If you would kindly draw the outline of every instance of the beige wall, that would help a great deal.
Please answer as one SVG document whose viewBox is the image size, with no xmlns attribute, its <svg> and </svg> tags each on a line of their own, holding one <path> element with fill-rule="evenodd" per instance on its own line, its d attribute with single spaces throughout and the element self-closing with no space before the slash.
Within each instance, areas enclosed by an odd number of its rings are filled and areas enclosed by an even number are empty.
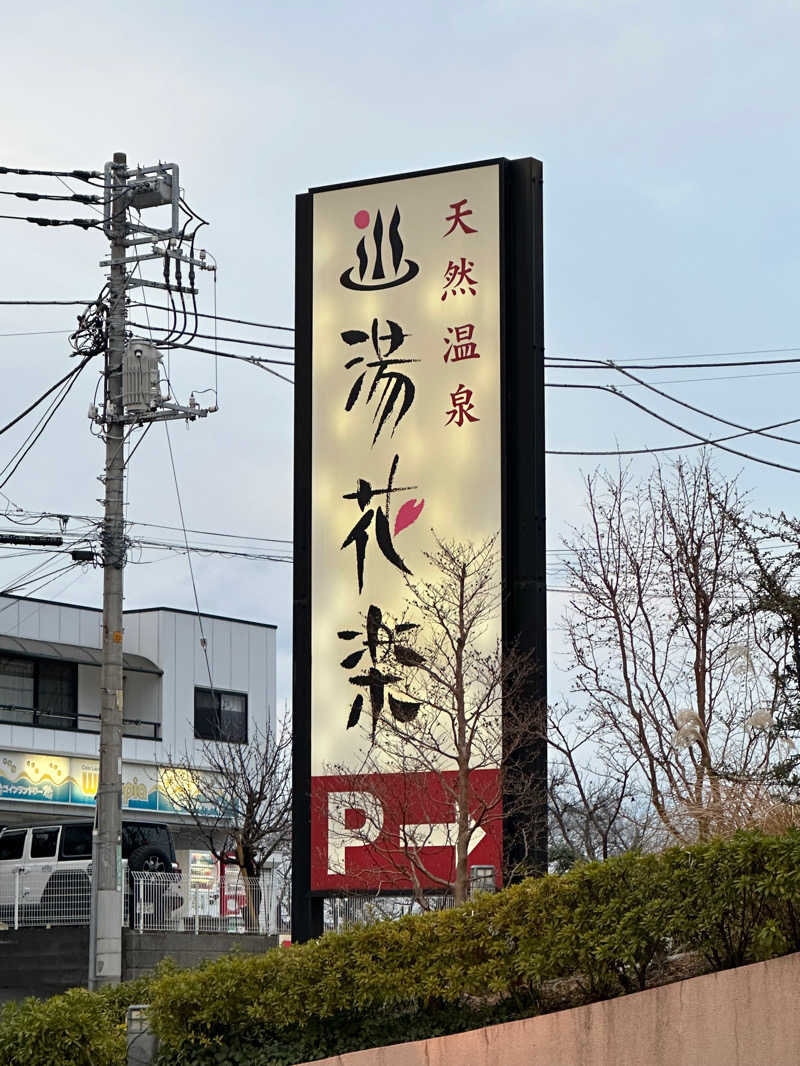
<svg viewBox="0 0 800 1066">
<path fill-rule="evenodd" d="M 800 1061 L 800 1011 L 797 1004 L 800 987 L 800 953 L 782 958 L 689 980 L 589 1006 L 451 1036 L 342 1055 L 317 1062 L 314 1066 L 735 1066 L 796 1066 Z"/>
</svg>

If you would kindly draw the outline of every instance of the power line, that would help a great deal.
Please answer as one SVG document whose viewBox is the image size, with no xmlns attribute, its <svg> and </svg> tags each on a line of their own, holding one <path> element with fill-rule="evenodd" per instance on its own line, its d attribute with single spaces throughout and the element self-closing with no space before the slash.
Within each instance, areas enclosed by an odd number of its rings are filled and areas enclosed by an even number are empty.
<svg viewBox="0 0 800 1066">
<path fill-rule="evenodd" d="M 102 220 L 80 219 L 56 219 L 40 217 L 8 215 L 6 214 L 0 214 L 0 219 L 7 220 L 18 220 L 44 227 L 55 226 L 75 226 L 87 230 L 102 225 Z"/>
<path fill-rule="evenodd" d="M 214 314 L 204 313 L 198 312 L 198 317 L 203 318 L 214 319 L 218 321 L 280 331 L 294 332 L 294 328 L 280 325 L 269 324 L 221 316 Z M 171 312 L 171 308 L 150 304 L 150 310 L 157 310 L 169 313 Z M 145 304 L 139 302 L 135 302 L 128 305 L 131 307 L 141 307 Z"/>
<path fill-rule="evenodd" d="M 615 367 L 620 373 L 652 392 L 680 406 L 725 425 L 759 435 L 785 443 L 800 445 L 800 440 L 781 436 L 759 429 L 752 429 L 717 415 L 679 399 L 667 393 L 653 385 L 645 382 L 621 367 Z"/>
<path fill-rule="evenodd" d="M 65 383 L 61 392 L 51 403 L 48 409 L 20 447 L 0 472 L 0 477 L 5 476 L 0 483 L 0 489 L 4 488 L 29 453 L 40 438 L 73 387 L 79 375 L 92 356 L 85 356 L 81 363 L 68 375 L 61 381 Z M 3 432 L 25 415 L 19 416 L 0 431 Z M 54 390 L 51 388 L 45 396 Z M 10 465 L 12 469 L 6 474 Z"/>
<path fill-rule="evenodd" d="M 46 178 L 76 178 L 80 181 L 90 181 L 94 178 L 103 179 L 103 175 L 98 171 L 30 171 L 24 167 L 18 166 L 0 166 L 0 174 L 22 174 L 29 177 Z"/>
<path fill-rule="evenodd" d="M 0 333 L 0 337 L 15 337 L 41 335 L 69 334 L 73 332 L 72 330 L 38 330 L 36 331 L 4 332 Z"/>
<path fill-rule="evenodd" d="M 29 201 L 37 201 L 41 200 L 52 201 L 64 201 L 77 202 L 87 205 L 99 204 L 103 202 L 102 198 L 93 194 L 81 194 L 72 192 L 67 196 L 60 194 L 49 194 L 29 192 L 11 191 L 0 190 L 0 195 L 14 197 Z"/>
<path fill-rule="evenodd" d="M 780 371 L 773 373 L 758 373 L 739 375 L 716 375 L 711 377 L 695 378 L 668 379 L 659 381 L 655 384 L 661 385 L 668 384 L 695 384 L 736 380 L 771 378 L 781 376 L 795 376 L 800 373 L 797 369 L 788 371 Z M 621 385 L 617 388 L 630 388 L 637 387 L 636 385 Z"/>
<path fill-rule="evenodd" d="M 286 366 L 294 366 L 293 362 L 244 355 L 236 353 L 220 351 L 188 344 L 174 344 L 169 341 L 166 346 L 168 350 L 177 349 L 212 355 L 216 357 L 242 361 L 256 366 L 290 384 L 294 386 L 294 381 L 277 371 L 271 369 L 268 364 Z"/>
<path fill-rule="evenodd" d="M 31 412 L 51 394 L 63 384 L 78 375 L 92 356 L 85 356 L 81 363 L 66 374 L 40 396 L 23 411 L 3 427 L 0 427 L 0 435 L 4 434 Z"/>
<path fill-rule="evenodd" d="M 186 350 L 203 354 L 208 354 L 252 363 L 256 365 L 267 364 L 294 367 L 294 361 L 281 360 L 256 356 L 246 356 L 239 353 L 226 352 L 187 343 L 174 343 L 170 341 L 162 346 L 173 349 Z M 288 383 L 293 384 L 292 379 L 284 378 Z M 161 342 L 156 342 L 161 347 Z"/>
<path fill-rule="evenodd" d="M 800 363 L 800 356 L 795 358 L 764 360 L 751 360 L 703 363 L 669 363 L 645 365 L 641 363 L 621 364 L 615 364 L 631 370 L 659 370 L 732 368 L 736 367 L 759 366 L 770 366 Z M 550 369 L 569 370 L 593 370 L 612 369 L 615 365 L 611 360 L 595 360 L 561 357 L 547 357 L 545 363 Z M 788 349 L 794 352 L 798 349 Z"/>
<path fill-rule="evenodd" d="M 227 337 L 195 333 L 194 336 L 198 338 L 225 342 L 229 342 L 252 346 L 274 349 L 278 349 L 290 351 L 294 351 L 294 346 L 264 342 L 255 341 L 238 338 Z M 165 327 L 152 326 L 140 323 L 130 322 L 131 327 L 143 329 L 150 329 L 167 333 L 171 332 Z M 172 345 L 172 342 L 165 340 L 156 343 L 161 344 L 167 344 L 171 346 L 187 346 L 185 345 Z"/>
<path fill-rule="evenodd" d="M 201 645 L 204 655 L 209 681 L 209 685 L 213 694 L 214 688 L 210 663 L 197 590 L 191 553 L 186 533 L 185 520 L 169 430 L 166 420 L 164 424 L 167 440 L 171 466 L 180 516 L 181 526 L 183 530 L 186 551 L 201 640 Z"/>
<path fill-rule="evenodd" d="M 800 346 L 790 346 L 786 347 L 714 352 L 686 353 L 671 355 L 639 356 L 630 357 L 642 361 L 706 358 L 725 358 L 730 357 L 763 354 L 773 354 L 800 351 Z M 560 361 L 607 362 L 609 358 L 548 355 L 547 358 Z"/>
<path fill-rule="evenodd" d="M 248 551 L 218 546 L 191 544 L 135 538 L 129 542 L 140 547 L 176 552 L 183 554 L 210 555 L 231 558 L 241 558 L 265 561 L 291 563 L 293 556 L 289 554 L 273 554 L 262 551 Z"/>
<path fill-rule="evenodd" d="M 639 454 L 674 450 L 705 445 L 713 446 L 744 459 L 763 465 L 789 472 L 800 473 L 800 469 L 783 464 L 767 460 L 727 447 L 723 442 L 739 437 L 780 427 L 800 421 L 799 419 L 767 426 L 758 431 L 752 430 L 717 439 L 706 438 L 673 422 L 611 386 L 558 383 L 547 383 L 548 387 L 586 389 L 607 392 L 622 399 L 658 420 L 683 433 L 694 438 L 699 443 L 652 448 L 600 451 L 583 451 L 547 450 L 547 454 L 581 456 L 597 456 Z"/>
<path fill-rule="evenodd" d="M 104 203 L 104 198 L 94 196 L 87 198 L 85 202 L 97 213 L 104 216 L 104 212 L 92 205 L 96 203 Z M 78 198 L 81 194 L 76 194 L 74 190 L 61 176 L 56 176 L 59 183 L 67 189 L 73 198 Z M 115 203 L 118 197 L 114 196 L 107 202 L 110 204 Z M 128 193 L 124 192 L 118 195 L 125 195 Z"/>
<path fill-rule="evenodd" d="M 61 526 L 68 521 L 75 521 L 94 528 L 103 521 L 100 516 L 81 515 L 50 511 L 23 511 L 17 513 L 16 517 L 7 513 L 0 516 L 23 525 L 35 525 L 46 519 L 57 520 Z M 257 536 L 235 533 L 187 528 L 187 532 L 195 535 L 237 540 L 241 542 L 252 541 L 250 542 L 285 544 L 290 545 L 294 542 L 289 538 L 280 538 Z M 125 524 L 132 526 L 182 532 L 184 527 L 128 519 Z M 25 518 L 31 521 L 20 521 Z"/>
<path fill-rule="evenodd" d="M 84 306 L 95 301 L 93 300 L 0 300 L 0 306 Z"/>
<path fill-rule="evenodd" d="M 282 538 L 275 538 L 256 536 L 252 536 L 187 528 L 159 524 L 135 521 L 131 521 L 129 525 L 151 528 L 190 533 L 197 535 L 234 539 L 240 541 L 249 541 L 270 543 L 293 544 L 292 539 Z"/>
</svg>

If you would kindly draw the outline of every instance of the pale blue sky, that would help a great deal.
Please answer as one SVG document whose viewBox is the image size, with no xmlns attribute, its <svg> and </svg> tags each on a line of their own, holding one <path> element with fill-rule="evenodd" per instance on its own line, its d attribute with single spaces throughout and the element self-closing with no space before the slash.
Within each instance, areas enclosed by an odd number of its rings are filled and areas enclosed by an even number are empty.
<svg viewBox="0 0 800 1066">
<path fill-rule="evenodd" d="M 620 358 L 800 346 L 797 306 L 800 4 L 594 2 L 306 5 L 145 3 L 87 10 L 51 3 L 3 11 L 1 164 L 35 167 L 100 167 L 115 150 L 127 150 L 130 161 L 177 160 L 189 202 L 213 223 L 203 239 L 219 260 L 219 313 L 290 325 L 293 312 L 293 197 L 309 186 L 495 156 L 535 155 L 545 163 L 546 338 L 549 353 Z M 222 365 L 222 411 L 206 424 L 172 430 L 189 526 L 277 537 L 291 537 L 291 388 L 253 368 Z M 85 378 L 6 491 L 26 508 L 97 514 L 101 449 L 89 435 L 85 413 L 95 381 Z M 102 284 L 100 235 L 1 223 L 0 298 L 91 297 Z M 286 565 L 198 559 L 200 605 L 209 611 L 277 622 L 280 627 L 280 698 L 289 696 L 290 570 Z M 637 447 L 678 442 L 679 435 L 609 396 L 549 391 L 547 437 L 551 448 Z M 672 384 L 666 387 L 688 401 L 742 423 L 760 425 L 795 417 L 798 373 L 788 364 L 780 376 Z M 13 415 L 68 367 L 60 336 L 0 338 L 0 420 Z M 137 454 L 130 486 L 130 517 L 175 525 L 177 514 L 162 431 L 156 428 Z M 192 605 L 185 560 L 179 557 L 128 569 L 128 604 Z M 579 473 L 594 460 L 557 459 L 548 464 L 552 544 L 566 520 L 580 521 Z M 759 506 L 794 508 L 800 477 L 723 457 L 723 470 L 739 470 Z M 70 310 L 0 310 L 0 331 L 70 328 Z M 214 371 L 203 356 L 172 357 L 172 375 L 179 389 L 208 386 Z M 99 602 L 99 573 L 93 572 L 68 587 L 73 575 L 42 593 L 88 603 Z M 631 390 L 631 394 L 700 433 L 715 433 L 713 423 Z M 745 450 L 800 467 L 800 448 L 764 441 Z M 4 584 L 24 568 L 21 560 L 0 564 Z M 667 372 L 651 376 L 666 381 L 713 375 Z M 45 187 L 5 177 L 0 189 Z M 0 210 L 18 214 L 20 202 L 4 197 Z M 745 368 L 718 372 L 717 377 L 757 373 Z M 212 309 L 206 278 L 203 307 Z M 553 626 L 563 597 L 554 597 Z"/>
</svg>

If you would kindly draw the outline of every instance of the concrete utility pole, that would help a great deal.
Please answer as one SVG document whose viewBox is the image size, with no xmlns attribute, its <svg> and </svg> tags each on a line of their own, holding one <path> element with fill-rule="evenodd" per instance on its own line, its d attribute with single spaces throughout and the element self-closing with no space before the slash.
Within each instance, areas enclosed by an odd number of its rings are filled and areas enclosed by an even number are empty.
<svg viewBox="0 0 800 1066">
<path fill-rule="evenodd" d="M 116 153 L 105 169 L 105 232 L 110 241 L 110 258 L 100 264 L 110 268 L 108 287 L 108 315 L 103 412 L 91 408 L 90 417 L 104 431 L 106 446 L 104 477 L 104 516 L 102 538 L 103 589 L 100 760 L 93 842 L 89 977 L 89 988 L 120 982 L 122 973 L 122 930 L 124 893 L 122 859 L 123 628 L 123 580 L 126 552 L 124 520 L 125 430 L 155 421 L 204 418 L 217 407 L 202 409 L 191 395 L 188 407 L 161 396 L 159 367 L 160 355 L 155 344 L 127 338 L 127 290 L 136 285 L 196 296 L 194 269 L 214 269 L 205 260 L 205 252 L 197 260 L 182 250 L 183 231 L 180 227 L 180 189 L 176 164 L 160 164 L 128 170 L 126 153 Z M 128 270 L 144 261 L 164 259 L 166 280 L 171 259 L 189 265 L 190 287 L 129 277 Z M 172 205 L 171 227 L 162 230 L 129 221 L 128 208 L 142 209 Z M 141 245 L 152 245 L 152 252 L 138 253 Z"/>
<path fill-rule="evenodd" d="M 126 321 L 126 282 L 125 251 L 127 200 L 125 193 L 127 155 L 115 152 L 112 165 L 111 240 L 108 335 L 105 377 L 106 398 L 105 403 L 106 435 L 104 520 L 102 541 L 103 591 L 100 758 L 93 851 L 93 904 L 94 918 L 90 986 L 120 982 L 122 972 L 122 890 L 121 841 L 123 677 L 123 580 L 125 556 L 123 494 L 124 479 L 123 364 Z"/>
</svg>

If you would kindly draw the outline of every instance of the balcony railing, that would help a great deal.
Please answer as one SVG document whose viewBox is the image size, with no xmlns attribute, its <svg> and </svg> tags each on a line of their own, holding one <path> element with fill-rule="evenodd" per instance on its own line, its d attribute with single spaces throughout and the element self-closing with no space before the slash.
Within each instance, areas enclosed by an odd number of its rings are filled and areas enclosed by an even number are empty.
<svg viewBox="0 0 800 1066">
<path fill-rule="evenodd" d="M 100 729 L 100 716 L 83 712 L 64 713 L 43 709 L 7 705 L 0 705 L 0 723 L 68 731 L 98 733 Z M 161 726 L 159 722 L 130 718 L 124 718 L 123 723 L 123 737 L 161 741 Z"/>
</svg>

